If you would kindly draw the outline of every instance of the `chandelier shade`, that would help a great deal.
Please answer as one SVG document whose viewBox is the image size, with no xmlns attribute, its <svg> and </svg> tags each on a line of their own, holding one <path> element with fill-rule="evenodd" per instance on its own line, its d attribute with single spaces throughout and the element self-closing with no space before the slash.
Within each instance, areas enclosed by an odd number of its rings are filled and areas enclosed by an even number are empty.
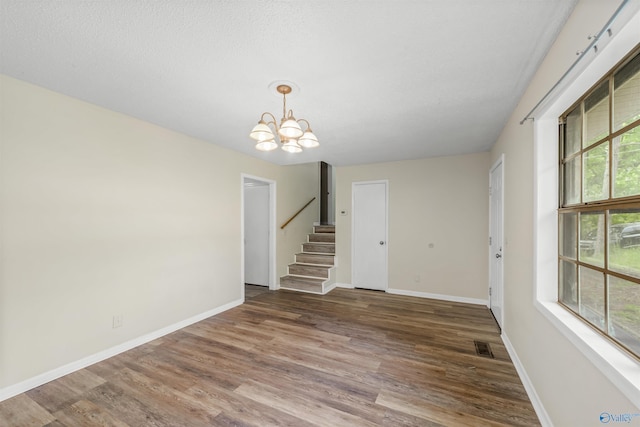
<svg viewBox="0 0 640 427">
<path fill-rule="evenodd" d="M 300 137 L 304 134 L 300 126 L 292 116 L 288 117 L 281 125 L 278 131 L 280 135 L 286 138 L 291 138 L 295 139 Z"/>
<path fill-rule="evenodd" d="M 277 86 L 276 90 L 283 95 L 283 116 L 279 127 L 274 115 L 268 112 L 263 113 L 258 123 L 251 131 L 249 137 L 257 141 L 255 148 L 261 151 L 270 151 L 276 149 L 279 141 L 283 150 L 290 153 L 299 153 L 303 151 L 303 148 L 313 148 L 319 146 L 319 141 L 312 131 L 308 121 L 304 119 L 296 119 L 293 115 L 293 110 L 286 111 L 286 95 L 292 92 L 291 86 L 282 84 Z M 273 120 L 265 121 L 265 116 Z M 305 125 L 305 129 L 301 128 L 301 123 Z"/>
<path fill-rule="evenodd" d="M 278 144 L 276 143 L 274 139 L 269 140 L 259 141 L 256 145 L 256 149 L 260 150 L 261 151 L 270 151 L 274 150 L 278 148 Z"/>
<path fill-rule="evenodd" d="M 262 119 L 253 129 L 250 134 L 250 137 L 258 141 L 272 140 L 275 138 L 273 132 L 265 122 Z"/>
<path fill-rule="evenodd" d="M 282 149 L 287 152 L 292 153 L 298 153 L 302 151 L 302 148 L 297 144 L 296 140 L 292 139 L 288 139 L 290 140 L 286 140 L 282 146 Z"/>
<path fill-rule="evenodd" d="M 308 148 L 313 148 L 318 146 L 319 144 L 317 137 L 312 133 L 310 129 L 306 131 L 305 131 L 302 136 L 298 139 L 298 143 L 301 147 Z"/>
</svg>

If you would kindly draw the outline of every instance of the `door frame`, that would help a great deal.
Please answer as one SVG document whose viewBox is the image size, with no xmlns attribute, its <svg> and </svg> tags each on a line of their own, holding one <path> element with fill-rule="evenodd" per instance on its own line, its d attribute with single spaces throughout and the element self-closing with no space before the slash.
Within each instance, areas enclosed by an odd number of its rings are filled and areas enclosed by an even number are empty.
<svg viewBox="0 0 640 427">
<path fill-rule="evenodd" d="M 329 190 L 330 180 L 329 175 L 331 166 L 327 163 L 323 161 L 319 161 L 320 177 L 320 192 L 319 196 L 320 216 L 320 225 L 329 225 L 329 213 L 330 209 L 329 202 L 330 191 Z"/>
<path fill-rule="evenodd" d="M 241 262 L 240 271 L 240 278 L 241 298 L 244 302 L 245 296 L 244 288 L 245 284 L 245 223 L 245 197 L 244 190 L 246 181 L 250 180 L 263 182 L 267 184 L 269 188 L 269 246 L 269 269 L 268 286 L 270 290 L 278 290 L 279 284 L 276 278 L 276 181 L 244 173 L 241 173 L 240 187 L 241 201 L 241 210 L 240 257 Z"/>
<path fill-rule="evenodd" d="M 380 184 L 385 184 L 385 233 L 385 272 L 386 272 L 384 292 L 387 292 L 389 288 L 389 270 L 388 266 L 389 248 L 389 180 L 372 180 L 370 181 L 358 181 L 352 182 L 351 191 L 351 260 L 351 282 L 352 286 L 355 286 L 354 274 L 355 244 L 355 188 L 357 185 Z"/>
<path fill-rule="evenodd" d="M 498 263 L 499 268 L 501 271 L 500 275 L 502 278 L 501 288 L 498 293 L 498 299 L 500 310 L 500 314 L 499 319 L 495 317 L 495 313 L 491 310 L 492 306 L 492 286 L 495 272 L 492 267 L 494 261 L 493 257 L 495 256 L 491 248 L 493 242 L 490 240 L 488 255 L 489 269 L 488 298 L 488 307 L 496 320 L 500 329 L 504 329 L 504 258 L 505 254 L 504 235 L 504 208 L 505 204 L 504 197 L 504 193 L 505 184 L 504 180 L 505 172 L 505 156 L 503 152 L 498 159 L 494 162 L 489 171 L 489 239 L 493 239 L 492 232 L 493 217 L 495 213 L 492 206 L 493 191 L 491 187 L 493 174 L 496 169 L 501 165 L 500 174 L 502 185 L 500 189 L 500 198 L 501 202 L 500 211 L 500 215 L 501 221 L 497 226 L 500 231 L 502 239 L 501 246 L 502 262 Z"/>
</svg>

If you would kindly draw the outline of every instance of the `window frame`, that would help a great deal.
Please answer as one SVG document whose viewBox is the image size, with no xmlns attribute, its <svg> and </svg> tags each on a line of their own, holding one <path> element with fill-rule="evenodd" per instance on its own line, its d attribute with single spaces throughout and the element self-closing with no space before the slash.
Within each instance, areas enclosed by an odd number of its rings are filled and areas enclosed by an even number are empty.
<svg viewBox="0 0 640 427">
<path fill-rule="evenodd" d="M 614 277 L 640 285 L 640 277 L 633 276 L 610 269 L 609 262 L 610 240 L 610 217 L 613 211 L 640 210 L 640 194 L 621 197 L 614 197 L 614 184 L 613 155 L 614 140 L 633 129 L 640 128 L 640 118 L 614 131 L 614 100 L 615 96 L 614 77 L 621 69 L 631 62 L 640 58 L 640 46 L 636 46 L 629 53 L 594 84 L 566 110 L 558 117 L 558 213 L 557 217 L 558 231 L 558 274 L 557 278 L 558 294 L 557 301 L 560 305 L 635 358 L 640 360 L 640 350 L 633 350 L 610 333 L 609 293 L 609 278 Z M 580 225 L 582 214 L 603 213 L 603 266 L 584 260 L 581 256 L 581 234 Z M 585 269 L 601 274 L 603 279 L 603 310 L 600 328 L 595 320 L 591 320 L 581 313 L 581 289 L 587 285 L 581 284 L 581 272 Z M 585 156 L 606 145 L 607 155 L 605 160 L 606 182 L 606 198 L 585 201 Z M 593 108 L 588 110 L 586 104 L 592 95 L 602 91 L 606 86 L 607 118 L 607 133 L 603 136 L 585 143 L 587 136 L 587 113 L 594 110 L 601 101 L 596 101 Z M 574 234 L 575 238 L 575 258 L 563 254 L 563 218 L 569 214 L 576 214 Z M 563 287 L 563 273 L 562 264 L 573 266 L 576 290 L 575 307 L 567 303 L 560 297 Z M 567 175 L 565 165 L 569 162 L 576 162 L 578 168 L 579 192 L 578 202 L 570 201 L 565 196 Z M 579 108 L 579 126 L 575 134 L 579 134 L 579 142 L 577 151 L 566 154 L 568 125 L 568 118 L 576 113 Z M 576 178 L 575 174 L 571 179 L 572 184 Z"/>
<path fill-rule="evenodd" d="M 557 218 L 558 198 L 558 117 L 624 57 L 638 46 L 637 30 L 640 26 L 640 10 L 635 9 L 621 21 L 620 25 L 613 28 L 613 37 L 605 38 L 598 44 L 598 51 L 592 50 L 583 60 L 564 75 L 562 84 L 557 83 L 541 105 L 532 122 L 533 158 L 533 287 L 533 304 L 538 313 L 566 340 L 567 344 L 586 359 L 624 395 L 635 406 L 640 407 L 640 362 L 572 314 L 557 302 L 558 294 L 558 222 Z M 554 81 L 549 76 L 548 85 Z"/>
</svg>

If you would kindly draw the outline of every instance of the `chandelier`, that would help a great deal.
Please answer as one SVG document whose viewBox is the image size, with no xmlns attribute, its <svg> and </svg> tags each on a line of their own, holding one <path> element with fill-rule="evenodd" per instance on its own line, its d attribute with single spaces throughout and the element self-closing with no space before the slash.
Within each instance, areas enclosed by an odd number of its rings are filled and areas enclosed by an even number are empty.
<svg viewBox="0 0 640 427">
<path fill-rule="evenodd" d="M 279 127 L 274 115 L 268 112 L 263 113 L 258 123 L 252 130 L 249 135 L 253 139 L 257 141 L 256 148 L 261 151 L 270 151 L 276 149 L 279 144 L 275 141 L 279 140 L 282 149 L 290 153 L 297 153 L 301 152 L 303 148 L 310 148 L 317 147 L 319 143 L 317 138 L 313 133 L 308 121 L 304 119 L 296 119 L 293 115 L 292 110 L 287 111 L 286 104 L 286 95 L 292 92 L 291 86 L 285 84 L 281 84 L 276 87 L 277 92 L 283 95 L 283 115 Z M 303 131 L 299 123 L 305 123 L 306 129 Z M 265 120 L 265 116 L 269 116 L 273 120 L 266 122 Z M 272 125 L 277 134 L 275 136 L 274 133 L 269 125 Z"/>
</svg>

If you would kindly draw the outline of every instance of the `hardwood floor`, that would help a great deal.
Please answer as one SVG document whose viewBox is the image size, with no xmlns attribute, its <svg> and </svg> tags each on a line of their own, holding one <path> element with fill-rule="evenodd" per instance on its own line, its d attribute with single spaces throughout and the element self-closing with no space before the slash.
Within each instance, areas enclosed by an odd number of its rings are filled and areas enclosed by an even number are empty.
<svg viewBox="0 0 640 427">
<path fill-rule="evenodd" d="M 0 426 L 391 426 L 424 426 L 539 425 L 537 418 L 499 336 L 491 315 L 485 307 L 400 296 L 371 291 L 336 289 L 324 296 L 247 286 L 245 304 L 0 403 Z M 488 342 L 495 359 L 477 356 L 474 340 Z"/>
</svg>

